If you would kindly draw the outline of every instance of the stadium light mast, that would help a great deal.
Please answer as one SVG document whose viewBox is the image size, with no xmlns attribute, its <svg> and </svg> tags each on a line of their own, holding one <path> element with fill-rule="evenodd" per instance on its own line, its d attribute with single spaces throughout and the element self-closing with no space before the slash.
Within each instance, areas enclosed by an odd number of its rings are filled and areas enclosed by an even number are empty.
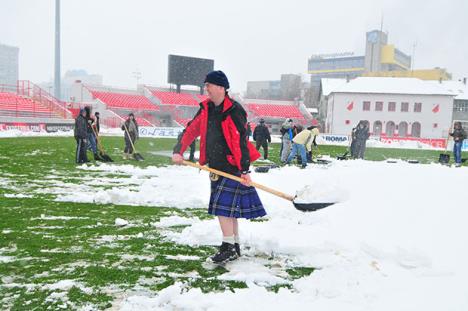
<svg viewBox="0 0 468 311">
<path fill-rule="evenodd" d="M 56 0 L 55 3 L 55 57 L 55 61 L 54 84 L 54 95 L 57 99 L 61 100 L 61 75 L 60 60 L 61 62 L 60 53 L 60 0 Z"/>
<path fill-rule="evenodd" d="M 137 67 L 136 71 L 132 72 L 133 77 L 136 79 L 136 84 L 137 84 L 136 88 L 138 89 L 139 82 L 142 77 L 142 74 L 138 69 Z"/>
</svg>

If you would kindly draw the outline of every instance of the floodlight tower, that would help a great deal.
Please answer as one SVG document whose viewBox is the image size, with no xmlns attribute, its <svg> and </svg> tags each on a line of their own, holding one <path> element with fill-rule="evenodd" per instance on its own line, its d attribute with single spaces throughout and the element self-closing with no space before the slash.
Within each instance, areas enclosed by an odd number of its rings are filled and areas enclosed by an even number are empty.
<svg viewBox="0 0 468 311">
<path fill-rule="evenodd" d="M 54 85 L 54 95 L 57 99 L 61 100 L 61 80 L 60 57 L 60 0 L 56 0 L 55 3 L 55 58 L 55 62 Z"/>
</svg>

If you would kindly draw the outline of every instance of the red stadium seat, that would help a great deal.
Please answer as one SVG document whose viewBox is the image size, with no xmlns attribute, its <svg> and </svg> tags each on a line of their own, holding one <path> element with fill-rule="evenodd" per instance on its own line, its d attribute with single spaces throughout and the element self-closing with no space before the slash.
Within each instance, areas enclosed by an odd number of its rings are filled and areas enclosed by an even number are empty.
<svg viewBox="0 0 468 311">
<path fill-rule="evenodd" d="M 265 117 L 286 118 L 290 118 L 297 119 L 301 120 L 305 118 L 297 106 L 291 105 L 264 104 L 249 103 L 246 104 L 246 108 L 253 113 L 256 117 Z"/>
<path fill-rule="evenodd" d="M 197 106 L 199 102 L 194 98 L 194 95 L 186 93 L 180 93 L 160 91 L 155 90 L 151 90 L 152 95 L 156 97 L 160 101 L 162 105 L 169 105 L 192 106 Z"/>
<path fill-rule="evenodd" d="M 90 91 L 93 97 L 99 100 L 105 104 L 109 108 L 116 108 L 132 110 L 145 110 L 158 111 L 159 107 L 151 102 L 149 99 L 142 95 L 137 95 L 117 93 L 96 91 Z"/>
<path fill-rule="evenodd" d="M 0 115 L 12 116 L 21 117 L 51 117 L 55 118 L 58 117 L 55 112 L 39 102 L 32 99 L 23 97 L 13 93 L 0 92 Z"/>
<path fill-rule="evenodd" d="M 143 126 L 152 127 L 155 126 L 147 120 L 147 119 L 139 117 L 135 117 L 136 120 L 139 126 Z"/>
<path fill-rule="evenodd" d="M 139 126 L 143 126 L 154 127 L 155 125 L 145 118 L 143 117 L 134 116 Z M 128 118 L 128 113 L 127 111 L 123 111 L 116 109 L 114 110 L 110 110 L 125 120 Z"/>
</svg>

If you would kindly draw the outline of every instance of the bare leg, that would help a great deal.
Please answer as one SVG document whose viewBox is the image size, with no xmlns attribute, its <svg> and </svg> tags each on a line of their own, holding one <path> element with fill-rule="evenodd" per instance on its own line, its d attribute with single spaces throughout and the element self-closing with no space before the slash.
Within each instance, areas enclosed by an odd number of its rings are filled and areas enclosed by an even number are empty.
<svg viewBox="0 0 468 311">
<path fill-rule="evenodd" d="M 237 218 L 233 218 L 233 230 L 234 236 L 238 236 L 237 237 L 239 236 L 238 221 Z"/>
<path fill-rule="evenodd" d="M 218 218 L 223 235 L 223 237 L 230 237 L 234 236 L 234 220 L 236 220 L 236 225 L 237 223 L 237 219 L 228 217 L 220 216 L 218 216 Z M 237 230 L 237 225 L 236 228 Z"/>
</svg>

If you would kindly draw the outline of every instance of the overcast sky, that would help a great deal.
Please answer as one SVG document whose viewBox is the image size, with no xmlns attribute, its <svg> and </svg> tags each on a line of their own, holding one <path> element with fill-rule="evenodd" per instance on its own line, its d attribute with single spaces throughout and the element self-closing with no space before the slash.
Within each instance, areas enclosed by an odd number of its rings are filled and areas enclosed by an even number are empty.
<svg viewBox="0 0 468 311">
<path fill-rule="evenodd" d="M 457 79 L 468 75 L 468 0 L 380 0 L 366 0 L 360 1 L 338 0 L 317 1 L 309 0 L 239 0 L 233 1 L 197 0 L 62 0 L 62 74 L 68 69 L 84 69 L 90 73 L 102 74 L 106 85 L 126 87 L 135 87 L 136 81 L 132 74 L 137 68 L 142 72 L 142 83 L 160 86 L 167 86 L 167 54 L 176 54 L 215 59 L 215 69 L 221 69 L 227 74 L 233 91 L 245 91 L 246 81 L 279 79 L 281 73 L 307 73 L 307 58 L 312 54 L 351 51 L 358 55 L 364 55 L 365 32 L 380 27 L 382 12 L 384 16 L 383 30 L 389 32 L 389 42 L 407 54 L 412 54 L 413 44 L 417 42 L 415 53 L 415 68 L 445 67 Z M 37 82 L 49 81 L 53 77 L 54 61 L 54 32 L 55 0 L 0 0 L 0 43 L 20 47 L 20 79 L 28 79 Z"/>
</svg>

